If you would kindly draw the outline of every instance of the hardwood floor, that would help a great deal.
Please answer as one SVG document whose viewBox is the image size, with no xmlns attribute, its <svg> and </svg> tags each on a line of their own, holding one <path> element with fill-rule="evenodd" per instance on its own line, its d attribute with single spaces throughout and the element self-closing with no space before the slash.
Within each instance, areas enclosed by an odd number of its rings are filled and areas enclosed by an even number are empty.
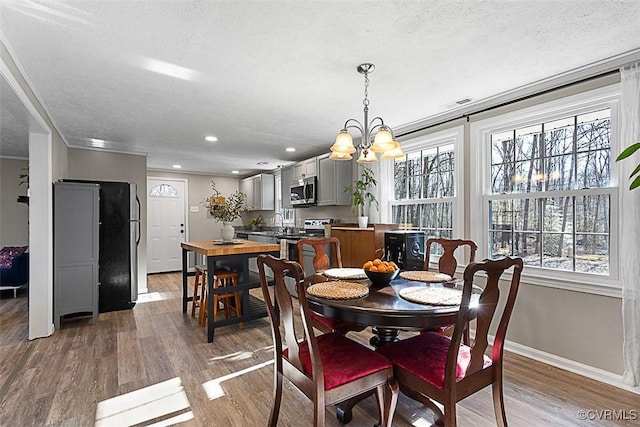
<svg viewBox="0 0 640 427">
<path fill-rule="evenodd" d="M 0 426 L 71 426 L 166 425 L 179 424 L 187 426 L 266 426 L 272 401 L 273 376 L 270 329 L 267 318 L 245 324 L 244 331 L 233 325 L 216 330 L 214 344 L 206 343 L 205 331 L 189 313 L 181 313 L 181 276 L 175 273 L 149 276 L 149 291 L 132 310 L 100 314 L 98 324 L 93 327 L 90 316 L 64 320 L 61 329 L 51 337 L 32 341 L 27 340 L 27 298 L 3 294 L 0 303 Z M 579 410 L 590 411 L 589 418 L 598 418 L 595 411 L 610 410 L 627 412 L 609 413 L 609 418 L 633 418 L 634 411 L 640 411 L 640 398 L 634 394 L 512 354 L 507 354 L 505 364 L 505 404 L 510 426 L 638 426 L 639 420 L 581 420 L 578 415 Z M 458 425 L 478 427 L 495 425 L 490 388 L 458 403 Z M 279 425 L 295 427 L 312 425 L 313 413 L 310 401 L 286 381 Z M 401 394 L 393 425 L 422 427 L 432 425 L 431 412 Z M 377 408 L 372 396 L 356 407 L 350 427 L 371 426 L 376 422 Z M 370 334 L 369 330 L 349 336 L 366 344 Z M 331 407 L 327 416 L 327 426 L 340 426 Z"/>
</svg>

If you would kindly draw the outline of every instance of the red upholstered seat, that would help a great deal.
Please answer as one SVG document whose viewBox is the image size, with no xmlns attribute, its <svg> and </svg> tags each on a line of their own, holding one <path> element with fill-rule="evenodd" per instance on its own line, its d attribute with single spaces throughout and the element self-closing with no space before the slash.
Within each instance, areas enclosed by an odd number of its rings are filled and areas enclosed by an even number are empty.
<svg viewBox="0 0 640 427">
<path fill-rule="evenodd" d="M 394 364 L 421 379 L 430 383 L 439 388 L 443 388 L 447 355 L 451 342 L 450 338 L 435 332 L 426 332 L 420 335 L 399 342 L 392 345 L 379 347 L 378 351 L 389 359 Z M 458 356 L 456 370 L 456 380 L 464 378 L 470 362 L 470 347 L 461 344 Z M 490 358 L 484 355 L 484 368 L 490 366 L 492 362 Z"/>
<path fill-rule="evenodd" d="M 391 364 L 388 359 L 376 353 L 338 333 L 321 334 L 317 339 L 324 373 L 324 382 L 325 390 L 330 390 L 336 387 L 381 370 L 391 368 Z M 303 365 L 305 375 L 312 379 L 313 370 L 307 342 L 305 341 L 300 344 L 300 359 Z M 287 349 L 282 354 L 287 357 Z M 337 347 L 341 351 L 336 351 Z"/>
</svg>

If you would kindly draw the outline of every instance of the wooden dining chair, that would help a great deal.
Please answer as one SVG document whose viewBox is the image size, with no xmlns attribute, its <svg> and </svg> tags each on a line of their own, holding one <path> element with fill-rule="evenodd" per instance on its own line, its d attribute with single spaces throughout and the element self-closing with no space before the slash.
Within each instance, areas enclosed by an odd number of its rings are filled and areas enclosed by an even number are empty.
<svg viewBox="0 0 640 427">
<path fill-rule="evenodd" d="M 320 273 L 332 267 L 343 268 L 340 247 L 340 242 L 338 238 L 334 237 L 326 237 L 324 238 L 302 239 L 297 242 L 298 258 L 304 273 L 304 258 L 303 254 L 304 246 L 311 246 L 314 250 L 313 266 L 316 273 Z M 363 325 L 347 322 L 342 322 L 310 311 L 310 320 L 313 327 L 323 332 L 336 332 L 344 334 L 350 331 L 358 332 L 366 329 L 367 325 Z M 329 248 L 329 253 L 325 252 L 327 247 Z"/>
<path fill-rule="evenodd" d="M 385 357 L 338 333 L 332 332 L 316 336 L 310 325 L 310 319 L 302 267 L 298 263 L 263 254 L 258 256 L 257 262 L 264 299 L 271 322 L 274 345 L 274 400 L 269 420 L 269 426 L 276 427 L 281 404 L 284 376 L 314 402 L 314 423 L 316 427 L 325 426 L 325 406 L 335 404 L 370 391 L 375 390 L 380 413 L 380 426 L 391 426 L 397 400 L 398 387 L 393 377 L 393 370 L 390 362 Z M 293 299 L 285 284 L 285 276 L 291 277 L 295 280 L 298 299 L 298 310 L 294 307 Z M 273 270 L 274 284 L 272 297 L 265 272 L 265 266 Z M 295 328 L 294 320 L 297 316 L 302 321 L 302 332 Z"/>
<path fill-rule="evenodd" d="M 425 262 L 422 270 L 429 271 L 430 257 L 433 245 L 438 244 L 442 246 L 443 252 L 438 261 L 438 271 L 453 277 L 455 274 L 457 266 L 457 261 L 455 257 L 455 251 L 460 247 L 468 246 L 470 250 L 469 262 L 475 261 L 475 256 L 477 249 L 477 244 L 470 240 L 457 239 L 431 238 L 426 241 L 426 247 Z"/>
<path fill-rule="evenodd" d="M 503 347 L 506 333 L 518 290 L 523 263 L 522 258 L 507 258 L 497 260 L 487 260 L 478 263 L 472 262 L 465 269 L 461 304 L 457 317 L 452 338 L 433 332 L 427 332 L 408 339 L 380 347 L 377 351 L 390 359 L 394 366 L 394 374 L 404 394 L 426 405 L 434 412 L 436 424 L 451 427 L 456 426 L 456 402 L 492 384 L 494 410 L 498 426 L 507 427 L 503 395 Z M 463 333 L 467 323 L 473 316 L 477 319 L 477 325 L 474 340 L 470 346 L 462 344 Z M 472 293 L 476 272 L 486 272 L 486 285 L 476 303 Z M 494 318 L 499 319 L 490 358 L 485 353 L 488 348 L 489 327 Z M 499 290 L 499 281 L 505 270 L 514 267 L 508 289 Z M 434 404 L 433 399 L 444 406 L 444 413 Z M 498 307 L 503 307 L 501 315 Z"/>
</svg>

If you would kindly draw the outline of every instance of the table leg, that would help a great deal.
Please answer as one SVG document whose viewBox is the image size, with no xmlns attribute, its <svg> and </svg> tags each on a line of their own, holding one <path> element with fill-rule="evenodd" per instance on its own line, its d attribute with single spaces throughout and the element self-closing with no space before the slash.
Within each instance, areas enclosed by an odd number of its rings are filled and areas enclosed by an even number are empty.
<svg viewBox="0 0 640 427">
<path fill-rule="evenodd" d="M 182 281 L 183 293 L 182 310 L 183 314 L 187 312 L 188 290 L 188 282 L 187 280 L 188 276 L 187 272 L 188 268 L 187 263 L 187 250 L 182 248 Z"/>
<path fill-rule="evenodd" d="M 214 308 L 213 287 L 215 267 L 214 257 L 207 256 L 207 342 L 213 342 L 214 336 Z"/>
<path fill-rule="evenodd" d="M 392 328 L 386 328 L 374 326 L 371 331 L 375 334 L 370 340 L 370 344 L 374 347 L 377 348 L 383 345 L 394 342 L 398 341 L 399 330 Z"/>
</svg>

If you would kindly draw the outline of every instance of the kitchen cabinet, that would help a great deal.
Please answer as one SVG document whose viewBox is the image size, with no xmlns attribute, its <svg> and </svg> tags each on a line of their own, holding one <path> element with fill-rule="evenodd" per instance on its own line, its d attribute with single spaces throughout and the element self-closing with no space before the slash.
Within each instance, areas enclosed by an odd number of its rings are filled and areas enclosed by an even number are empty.
<svg viewBox="0 0 640 427">
<path fill-rule="evenodd" d="M 359 228 L 357 225 L 343 224 L 331 226 L 331 237 L 337 237 L 340 241 L 342 262 L 344 267 L 348 267 L 361 268 L 365 262 L 377 258 L 383 258 L 384 254 L 384 232 L 398 229 L 398 224 L 371 224 L 366 228 Z"/>
<path fill-rule="evenodd" d="M 317 206 L 345 205 L 351 205 L 351 198 L 350 193 L 344 191 L 345 186 L 353 184 L 353 162 L 349 161 L 337 161 L 330 159 L 328 154 L 318 158 L 318 173 Z"/>
<path fill-rule="evenodd" d="M 293 181 L 302 179 L 306 177 L 310 177 L 317 176 L 317 158 L 315 157 L 310 159 L 296 163 L 293 167 Z"/>
<path fill-rule="evenodd" d="M 288 209 L 292 208 L 291 199 L 291 184 L 293 180 L 293 165 L 281 169 L 281 185 L 282 203 L 282 207 Z"/>
<path fill-rule="evenodd" d="M 243 179 L 240 183 L 240 191 L 246 194 L 246 198 L 245 205 L 249 211 L 260 210 L 271 210 L 275 209 L 275 179 L 273 175 L 269 174 L 261 174 Z"/>
</svg>

